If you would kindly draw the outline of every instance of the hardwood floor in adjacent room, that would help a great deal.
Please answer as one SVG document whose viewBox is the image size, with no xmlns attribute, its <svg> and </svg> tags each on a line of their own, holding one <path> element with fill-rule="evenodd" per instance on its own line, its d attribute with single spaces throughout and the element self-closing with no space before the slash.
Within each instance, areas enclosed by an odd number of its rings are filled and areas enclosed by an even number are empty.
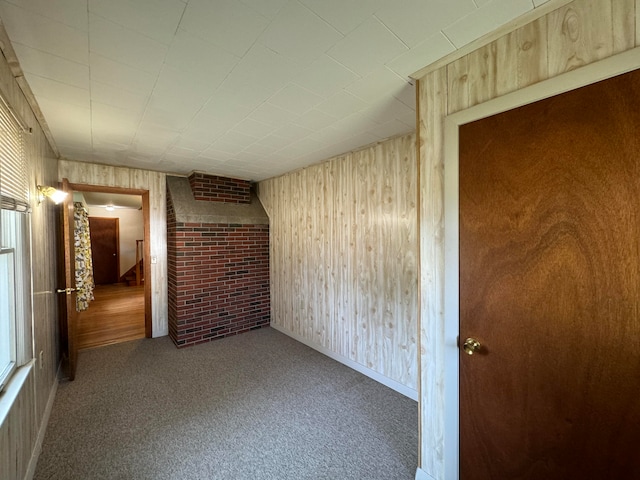
<svg viewBox="0 0 640 480">
<path fill-rule="evenodd" d="M 94 291 L 95 300 L 90 303 L 89 309 L 78 314 L 78 349 L 84 349 L 128 341 L 145 337 L 145 331 L 144 286 L 131 287 L 122 285 L 97 285 Z"/>
</svg>

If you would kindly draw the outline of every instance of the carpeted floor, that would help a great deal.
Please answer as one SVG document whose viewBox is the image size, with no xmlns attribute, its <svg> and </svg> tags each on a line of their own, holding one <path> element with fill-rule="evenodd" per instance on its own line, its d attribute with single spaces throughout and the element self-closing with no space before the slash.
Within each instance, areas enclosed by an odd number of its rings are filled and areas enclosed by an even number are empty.
<svg viewBox="0 0 640 480">
<path fill-rule="evenodd" d="M 416 473 L 418 444 L 418 420 L 417 403 L 269 327 L 206 344 L 177 350 L 168 337 L 133 341 L 80 352 L 76 381 L 60 383 L 34 479 L 142 479 L 301 480 L 305 479 L 358 480 L 412 480 Z"/>
</svg>

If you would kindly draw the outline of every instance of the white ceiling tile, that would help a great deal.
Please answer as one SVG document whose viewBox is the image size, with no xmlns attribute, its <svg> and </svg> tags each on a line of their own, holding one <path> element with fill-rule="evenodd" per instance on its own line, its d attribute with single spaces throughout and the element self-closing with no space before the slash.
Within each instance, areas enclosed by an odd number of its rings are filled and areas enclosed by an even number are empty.
<svg viewBox="0 0 640 480">
<path fill-rule="evenodd" d="M 215 81 L 216 85 L 223 80 L 238 62 L 240 58 L 211 43 L 207 42 L 196 36 L 179 28 L 176 33 L 165 59 L 165 63 L 184 73 L 204 75 L 214 78 L 219 76 L 219 81 Z M 202 54 L 206 51 L 206 55 Z"/>
<path fill-rule="evenodd" d="M 307 8 L 297 2 L 293 1 L 287 4 L 259 38 L 259 42 L 274 51 L 303 64 L 309 63 L 328 49 L 337 41 L 341 39 L 343 35 Z M 296 41 L 290 41 L 293 37 Z"/>
<path fill-rule="evenodd" d="M 534 8 L 530 0 L 495 0 L 461 19 L 445 29 L 444 32 L 454 45 L 459 48 L 503 25 Z"/>
<path fill-rule="evenodd" d="M 370 133 L 377 136 L 381 139 L 386 139 L 398 135 L 409 133 L 414 130 L 408 128 L 406 124 L 403 123 L 396 119 L 394 119 L 386 123 L 380 125 L 370 130 Z"/>
<path fill-rule="evenodd" d="M 12 42 L 16 42 L 72 61 L 86 65 L 88 61 L 88 35 L 86 31 L 77 29 L 38 14 L 33 13 L 2 0 L 0 4 L 0 17 Z"/>
<path fill-rule="evenodd" d="M 275 126 L 281 126 L 294 119 L 296 115 L 288 111 L 267 103 L 265 103 L 256 109 L 251 113 L 250 118 L 268 124 Z"/>
<path fill-rule="evenodd" d="M 349 85 L 346 89 L 352 94 L 368 103 L 376 101 L 385 96 L 398 94 L 407 84 L 407 80 L 400 77 L 395 73 L 385 67 L 377 67 L 373 72 Z"/>
<path fill-rule="evenodd" d="M 362 100 L 345 91 L 342 91 L 317 106 L 316 109 L 320 111 L 338 118 L 342 118 L 350 114 L 366 107 L 366 103 Z"/>
<path fill-rule="evenodd" d="M 90 89 L 89 72 L 89 68 L 87 64 L 78 63 L 17 43 L 13 45 L 23 71 L 28 74 L 33 74 L 61 82 L 81 88 Z"/>
<path fill-rule="evenodd" d="M 550 1 L 551 0 L 533 0 L 534 4 L 534 5 L 536 8 Z"/>
<path fill-rule="evenodd" d="M 232 143 L 240 145 L 244 148 L 256 142 L 257 138 L 240 132 L 231 130 L 226 133 L 215 142 L 219 142 L 219 141 Z"/>
<path fill-rule="evenodd" d="M 366 75 L 379 66 L 385 64 L 393 58 L 409 50 L 404 44 L 377 19 L 371 18 L 361 25 L 330 49 L 327 54 L 348 68 L 362 76 Z"/>
<path fill-rule="evenodd" d="M 164 44 L 169 44 L 172 40 L 185 8 L 185 3 L 181 0 L 89 0 L 89 8 L 90 12 L 114 22 Z"/>
<path fill-rule="evenodd" d="M 396 119 L 402 122 L 412 129 L 413 130 L 417 129 L 416 128 L 416 116 L 415 112 L 410 112 L 404 115 L 396 116 Z"/>
<path fill-rule="evenodd" d="M 185 104 L 178 109 L 172 109 L 169 105 L 173 104 L 172 99 L 168 99 L 167 102 L 164 102 L 153 95 L 143 115 L 143 121 L 148 121 L 154 124 L 160 125 L 172 131 L 182 131 L 190 124 L 194 117 L 197 107 Z"/>
<path fill-rule="evenodd" d="M 180 143 L 185 146 L 189 144 L 195 145 L 199 145 L 203 143 L 207 146 L 212 142 L 228 131 L 230 127 L 227 120 L 221 116 L 212 116 L 199 112 L 188 126 L 182 132 L 180 139 L 183 143 Z"/>
<path fill-rule="evenodd" d="M 161 129 L 156 126 L 152 127 L 146 125 L 139 129 L 133 141 L 134 149 L 135 152 L 141 154 L 154 156 L 163 154 L 168 147 L 172 145 L 179 133 L 177 132 L 166 129 Z"/>
<path fill-rule="evenodd" d="M 159 72 L 164 60 L 168 47 L 133 30 L 91 14 L 90 19 L 90 48 L 91 52 L 139 69 L 152 74 Z"/>
<path fill-rule="evenodd" d="M 293 84 L 289 84 L 270 98 L 268 102 L 271 104 L 296 114 L 301 115 L 323 101 L 323 97 L 319 96 L 304 88 Z"/>
<path fill-rule="evenodd" d="M 337 119 L 336 117 L 316 109 L 313 109 L 300 116 L 295 120 L 295 124 L 299 126 L 313 131 L 322 129 L 334 123 Z"/>
<path fill-rule="evenodd" d="M 257 138 L 263 137 L 273 132 L 276 127 L 248 118 L 237 124 L 232 130 Z"/>
<path fill-rule="evenodd" d="M 183 29 L 206 40 L 226 49 L 238 57 L 243 57 L 268 25 L 270 20 L 244 4 L 233 0 L 218 0 L 214 2 L 207 0 L 190 0 L 180 24 Z"/>
<path fill-rule="evenodd" d="M 24 9 L 46 17 L 80 30 L 86 31 L 88 27 L 88 23 L 87 6 L 86 1 L 80 0 L 11 0 L 6 3 L 12 3 L 19 6 Z"/>
<path fill-rule="evenodd" d="M 400 92 L 397 92 L 394 96 L 408 107 L 414 111 L 416 107 L 416 89 L 414 85 L 407 83 Z"/>
<path fill-rule="evenodd" d="M 118 88 L 133 92 L 145 94 L 150 94 L 155 83 L 157 75 L 152 75 L 137 68 L 126 65 L 96 54 L 92 53 L 90 57 L 90 73 L 92 81 L 98 80 L 102 83 Z"/>
<path fill-rule="evenodd" d="M 172 147 L 164 154 L 163 158 L 171 162 L 176 164 L 180 163 L 185 164 L 189 163 L 192 159 L 198 155 L 199 153 L 191 150 L 183 149 L 177 149 Z"/>
<path fill-rule="evenodd" d="M 63 156 L 73 155 L 74 159 L 186 173 L 195 169 L 256 179 L 269 177 L 361 147 L 383 138 L 415 130 L 415 90 L 407 76 L 453 51 L 458 46 L 546 1 L 533 0 L 251 0 L 0 0 L 0 15 Z"/>
<path fill-rule="evenodd" d="M 271 0 L 267 1 L 261 0 L 240 0 L 243 4 L 252 9 L 258 12 L 264 16 L 271 19 L 275 18 L 282 8 L 287 4 L 289 0 Z"/>
<path fill-rule="evenodd" d="M 204 140 L 200 138 L 190 138 L 185 136 L 183 132 L 176 140 L 172 146 L 172 148 L 180 148 L 192 151 L 201 152 L 211 144 L 211 140 Z"/>
<path fill-rule="evenodd" d="M 236 89 L 240 86 L 246 86 L 259 91 L 275 93 L 294 76 L 300 72 L 301 67 L 290 59 L 271 50 L 259 44 L 255 44 L 236 66 L 230 74 L 223 84 L 223 88 L 231 90 Z"/>
<path fill-rule="evenodd" d="M 224 152 L 210 147 L 204 150 L 198 157 L 199 162 L 203 165 L 206 164 L 210 165 L 213 164 L 221 165 L 233 156 L 228 152 Z"/>
<path fill-rule="evenodd" d="M 408 77 L 424 67 L 427 66 L 452 52 L 456 49 L 441 31 L 412 47 L 410 50 L 387 63 L 387 67 L 401 76 Z"/>
<path fill-rule="evenodd" d="M 412 47 L 446 27 L 458 19 L 476 10 L 475 0 L 396 0 L 377 12 L 375 16 L 400 38 L 407 46 Z M 408 16 L 407 12 L 412 12 Z"/>
<path fill-rule="evenodd" d="M 255 154 L 263 157 L 272 153 L 276 151 L 281 148 L 281 144 L 278 144 L 278 146 L 264 144 L 259 141 L 244 149 L 243 152 Z"/>
<path fill-rule="evenodd" d="M 57 143 L 65 144 L 85 145 L 90 149 L 91 143 L 91 122 L 90 109 L 66 103 L 58 100 L 45 98 L 39 98 L 38 103 L 44 115 L 48 122 L 53 135 Z"/>
<path fill-rule="evenodd" d="M 274 133 L 274 135 L 287 141 L 291 142 L 299 140 L 313 133 L 313 131 L 298 125 L 296 120 L 295 124 L 292 123 L 284 125 L 276 130 Z"/>
<path fill-rule="evenodd" d="M 372 119 L 370 115 L 368 115 L 364 112 L 357 112 L 336 122 L 333 126 L 336 130 L 347 132 L 351 135 L 359 134 L 365 132 L 370 129 L 376 128 L 379 124 L 378 122 Z"/>
<path fill-rule="evenodd" d="M 229 130 L 242 120 L 246 118 L 253 109 L 237 102 L 237 98 L 232 95 L 228 95 L 222 91 L 217 91 L 202 108 L 201 113 L 206 116 L 222 120 Z"/>
<path fill-rule="evenodd" d="M 90 92 L 89 90 L 35 75 L 29 75 L 28 82 L 34 94 L 38 99 L 45 98 L 71 105 L 89 109 L 90 105 Z"/>
<path fill-rule="evenodd" d="M 140 93 L 132 92 L 96 81 L 91 81 L 91 99 L 92 103 L 100 103 L 109 105 L 130 111 L 133 116 L 141 116 L 149 100 L 149 95 Z"/>
<path fill-rule="evenodd" d="M 388 0 L 351 0 L 347 1 L 341 0 L 299 0 L 327 22 L 334 26 L 337 30 L 346 35 L 360 25 L 379 9 L 388 4 Z"/>
<path fill-rule="evenodd" d="M 122 144 L 130 144 L 134 137 L 139 123 L 139 119 L 131 115 L 130 111 L 112 106 L 94 102 L 91 106 L 91 127 L 94 132 L 100 132 L 99 136 L 103 141 L 116 142 Z M 94 140 L 97 134 L 93 134 Z"/>
<path fill-rule="evenodd" d="M 406 118 L 408 116 L 413 116 L 415 119 L 415 108 L 406 105 L 398 99 L 393 97 L 389 98 L 380 98 L 377 102 L 370 104 L 370 106 L 363 110 L 361 113 L 371 120 L 379 124 L 386 123 L 392 119 Z"/>
<path fill-rule="evenodd" d="M 245 150 L 232 157 L 233 164 L 239 167 L 243 167 L 252 166 L 259 162 L 263 158 L 262 155 L 257 154 L 249 152 Z"/>
<path fill-rule="evenodd" d="M 241 152 L 246 146 L 232 142 L 225 141 L 225 140 L 220 139 L 213 142 L 211 146 L 202 152 L 202 156 L 213 158 L 220 158 L 224 155 L 227 155 L 223 158 L 228 158 Z"/>
<path fill-rule="evenodd" d="M 190 111 L 194 114 L 199 111 L 211 96 L 215 88 L 215 84 L 208 78 L 196 74 L 186 75 L 179 71 L 165 65 L 158 77 L 153 91 L 152 100 L 155 99 L 155 106 L 159 108 L 163 108 L 167 110 Z"/>
<path fill-rule="evenodd" d="M 327 55 L 321 55 L 314 63 L 307 67 L 298 75 L 294 78 L 293 82 L 306 88 L 326 98 L 327 98 L 361 77 Z"/>
<path fill-rule="evenodd" d="M 256 144 L 263 145 L 272 149 L 278 150 L 292 142 L 290 140 L 273 134 L 270 135 L 259 140 Z"/>
</svg>

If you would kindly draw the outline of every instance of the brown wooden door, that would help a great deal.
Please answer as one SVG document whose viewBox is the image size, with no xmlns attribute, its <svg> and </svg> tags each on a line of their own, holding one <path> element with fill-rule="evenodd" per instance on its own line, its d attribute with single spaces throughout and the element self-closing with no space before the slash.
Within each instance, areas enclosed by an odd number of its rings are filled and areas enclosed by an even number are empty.
<svg viewBox="0 0 640 480">
<path fill-rule="evenodd" d="M 67 316 L 61 323 L 64 327 L 63 335 L 67 338 L 63 338 L 63 347 L 66 347 L 67 369 L 67 373 L 69 380 L 74 380 L 76 371 L 78 346 L 77 339 L 77 321 L 75 283 L 75 260 L 74 237 L 74 218 L 73 193 L 68 183 L 67 179 L 63 179 L 63 190 L 67 192 L 67 196 L 62 207 L 62 246 L 64 261 L 64 288 L 66 292 L 61 292 L 59 299 L 63 304 L 59 310 Z"/>
<path fill-rule="evenodd" d="M 89 217 L 89 225 L 91 241 L 94 281 L 96 285 L 116 284 L 119 280 L 118 235 L 118 218 L 113 218 Z"/>
<path fill-rule="evenodd" d="M 483 348 L 473 356 L 460 352 L 460 479 L 623 479 L 640 478 L 640 221 L 640 73 L 634 72 L 460 127 L 460 343 L 470 336 L 479 339 Z"/>
</svg>

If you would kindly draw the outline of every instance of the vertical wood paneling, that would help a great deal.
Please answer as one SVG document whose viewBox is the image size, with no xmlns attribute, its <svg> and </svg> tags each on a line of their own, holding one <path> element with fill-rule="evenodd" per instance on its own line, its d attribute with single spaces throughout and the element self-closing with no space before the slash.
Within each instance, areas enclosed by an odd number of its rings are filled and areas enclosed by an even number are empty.
<svg viewBox="0 0 640 480">
<path fill-rule="evenodd" d="M 77 184 L 149 190 L 150 214 L 150 255 L 157 257 L 157 263 L 151 265 L 151 307 L 153 323 L 152 328 L 154 337 L 168 335 L 167 288 L 167 258 L 166 235 L 166 175 L 163 173 L 79 162 L 60 160 L 58 170 L 59 179 L 66 178 L 72 183 Z"/>
<path fill-rule="evenodd" d="M 547 48 L 547 23 L 544 17 L 522 27 L 515 32 L 517 40 L 517 57 L 518 61 L 517 65 L 517 81 L 515 86 L 513 81 L 509 81 L 510 87 L 505 89 L 504 93 L 528 86 L 549 77 L 546 52 Z"/>
<path fill-rule="evenodd" d="M 466 56 L 457 60 L 446 67 L 448 87 L 450 93 L 448 103 L 448 113 L 454 113 L 469 107 L 469 93 L 468 80 L 469 60 Z"/>
<path fill-rule="evenodd" d="M 552 77 L 612 55 L 614 51 L 612 9 L 612 0 L 579 0 L 571 3 L 553 12 L 548 15 L 548 50 L 549 76 Z M 623 13 L 621 8 L 616 10 L 616 14 Z"/>
<path fill-rule="evenodd" d="M 6 55 L 0 55 L 0 88 L 6 100 L 32 130 L 31 134 L 24 136 L 24 150 L 26 159 L 32 211 L 30 215 L 31 229 L 31 271 L 33 302 L 33 341 L 35 358 L 42 351 L 42 367 L 37 363 L 30 372 L 7 416 L 0 426 L 0 478 L 11 480 L 25 478 L 36 446 L 36 440 L 44 427 L 46 404 L 55 385 L 60 357 L 58 338 L 58 322 L 56 289 L 56 241 L 57 207 L 50 202 L 37 205 L 35 190 L 37 184 L 55 185 L 57 180 L 57 163 L 54 152 L 13 75 L 6 60 Z M 0 25 L 0 38 L 8 38 Z"/>
<path fill-rule="evenodd" d="M 417 256 L 417 226 L 415 137 L 411 135 L 393 139 L 376 146 L 335 158 L 327 162 L 259 183 L 259 195 L 270 217 L 271 241 L 272 324 L 318 347 L 350 360 L 412 389 L 417 387 L 417 281 L 415 260 Z"/>
<path fill-rule="evenodd" d="M 626 50 L 636 45 L 640 26 L 640 0 L 576 0 L 496 40 L 493 46 L 484 47 L 425 75 L 418 82 L 420 189 L 420 367 L 421 469 L 436 480 L 444 478 L 444 333 L 443 297 L 444 253 L 442 236 L 444 203 L 442 174 L 444 163 L 443 133 L 445 116 L 494 97 L 508 93 Z"/>
<path fill-rule="evenodd" d="M 468 106 L 472 106 L 485 101 L 496 96 L 497 92 L 497 75 L 498 55 L 497 46 L 498 42 L 493 42 L 470 54 L 467 58 L 467 75 L 468 77 L 467 86 L 469 90 L 469 101 Z"/>
</svg>

